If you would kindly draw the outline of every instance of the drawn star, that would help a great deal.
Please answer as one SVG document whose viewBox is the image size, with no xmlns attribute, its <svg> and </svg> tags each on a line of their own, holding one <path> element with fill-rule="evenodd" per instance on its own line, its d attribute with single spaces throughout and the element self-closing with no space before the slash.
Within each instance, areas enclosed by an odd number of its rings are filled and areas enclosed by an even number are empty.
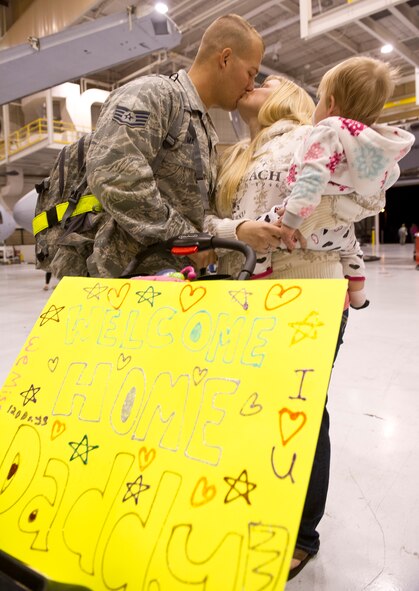
<svg viewBox="0 0 419 591">
<path fill-rule="evenodd" d="M 233 501 L 242 496 L 250 506 L 249 493 L 255 489 L 257 485 L 248 481 L 247 470 L 243 470 L 238 478 L 224 477 L 224 480 L 230 485 L 230 489 L 227 494 L 225 498 L 224 503 L 228 503 Z"/>
<path fill-rule="evenodd" d="M 299 322 L 289 323 L 289 327 L 290 326 L 295 329 L 295 332 L 292 339 L 291 344 L 295 344 L 307 338 L 315 340 L 318 335 L 317 329 L 325 324 L 319 320 L 319 316 L 318 312 L 312 311 L 303 321 Z"/>
<path fill-rule="evenodd" d="M 253 293 L 252 292 L 248 292 L 245 288 L 241 288 L 243 289 L 236 291 L 232 290 L 228 292 L 231 297 L 232 297 L 233 301 L 235 301 L 245 310 L 247 310 L 249 306 L 248 303 L 248 296 L 253 295 Z M 238 296 L 242 296 L 243 297 L 238 297 Z"/>
<path fill-rule="evenodd" d="M 78 442 L 69 442 L 69 444 L 73 449 L 74 451 L 70 459 L 70 462 L 79 457 L 85 465 L 88 463 L 88 456 L 89 452 L 100 447 L 97 445 L 89 446 L 88 441 L 88 436 L 84 435 L 81 441 L 77 443 Z M 85 450 L 80 453 L 78 448 L 85 446 Z"/>
<path fill-rule="evenodd" d="M 149 286 L 146 291 L 139 291 L 135 293 L 140 297 L 137 303 L 148 302 L 152 308 L 154 305 L 154 299 L 160 295 L 161 295 L 161 292 L 157 292 L 154 288 L 153 286 Z"/>
<path fill-rule="evenodd" d="M 40 315 L 41 321 L 40 326 L 42 326 L 48 322 L 50 320 L 54 320 L 52 321 L 58 322 L 60 321 L 59 317 L 59 313 L 66 307 L 64 306 L 57 308 L 53 303 L 48 310 L 42 314 Z"/>
<path fill-rule="evenodd" d="M 126 483 L 127 487 L 127 491 L 123 499 L 123 502 L 131 498 L 134 498 L 135 504 L 138 505 L 138 498 L 140 493 L 150 488 L 150 486 L 142 483 L 143 476 L 141 475 L 133 482 Z"/>
<path fill-rule="evenodd" d="M 108 286 L 101 285 L 98 281 L 93 287 L 89 287 L 83 288 L 83 292 L 84 290 L 88 295 L 87 294 L 87 299 L 92 299 L 94 298 L 98 300 L 100 299 L 99 296 L 108 289 Z"/>
<path fill-rule="evenodd" d="M 26 391 L 20 393 L 20 395 L 25 398 L 24 399 L 23 406 L 25 406 L 30 402 L 36 403 L 37 401 L 35 395 L 39 392 L 40 388 L 39 386 L 35 388 L 33 384 L 31 384 L 30 388 Z"/>
</svg>

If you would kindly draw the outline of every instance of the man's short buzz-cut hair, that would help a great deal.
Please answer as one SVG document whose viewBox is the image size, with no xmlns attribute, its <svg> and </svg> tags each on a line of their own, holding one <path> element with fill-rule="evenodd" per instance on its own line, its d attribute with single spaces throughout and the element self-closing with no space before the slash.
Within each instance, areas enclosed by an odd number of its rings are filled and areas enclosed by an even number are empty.
<svg viewBox="0 0 419 591">
<path fill-rule="evenodd" d="M 221 51 L 226 47 L 230 47 L 240 55 L 243 55 L 249 48 L 249 43 L 252 39 L 260 43 L 262 53 L 266 49 L 262 37 L 258 32 L 250 23 L 240 16 L 236 14 L 227 14 L 216 19 L 206 30 L 202 38 L 196 59 L 199 62 L 205 61 L 210 56 Z"/>
</svg>

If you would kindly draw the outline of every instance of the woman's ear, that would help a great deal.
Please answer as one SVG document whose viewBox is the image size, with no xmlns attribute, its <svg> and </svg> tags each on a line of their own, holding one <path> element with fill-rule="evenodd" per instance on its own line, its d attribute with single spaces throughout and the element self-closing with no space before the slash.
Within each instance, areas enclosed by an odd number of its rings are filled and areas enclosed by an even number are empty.
<svg viewBox="0 0 419 591">
<path fill-rule="evenodd" d="M 219 59 L 219 63 L 221 68 L 225 68 L 232 55 L 232 49 L 230 48 L 224 48 L 220 54 Z"/>
</svg>

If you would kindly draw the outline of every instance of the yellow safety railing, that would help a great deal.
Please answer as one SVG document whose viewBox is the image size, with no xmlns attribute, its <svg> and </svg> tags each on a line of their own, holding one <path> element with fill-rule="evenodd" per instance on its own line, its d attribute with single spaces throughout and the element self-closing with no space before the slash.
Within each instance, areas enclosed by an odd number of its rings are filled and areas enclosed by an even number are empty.
<svg viewBox="0 0 419 591">
<path fill-rule="evenodd" d="M 27 124 L 9 135 L 7 139 L 0 141 L 0 161 L 6 159 L 6 141 L 8 148 L 7 152 L 9 156 L 17 153 L 48 138 L 48 122 L 46 118 L 39 118 Z M 73 123 L 57 120 L 53 120 L 53 139 L 54 143 L 69 144 L 79 139 L 81 136 L 90 131 L 90 129 L 76 129 Z"/>
</svg>

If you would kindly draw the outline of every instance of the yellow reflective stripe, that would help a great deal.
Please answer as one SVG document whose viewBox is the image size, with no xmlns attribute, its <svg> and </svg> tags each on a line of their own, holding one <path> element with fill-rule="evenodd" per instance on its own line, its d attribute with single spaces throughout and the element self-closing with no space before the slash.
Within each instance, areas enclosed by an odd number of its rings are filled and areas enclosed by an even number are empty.
<svg viewBox="0 0 419 591">
<path fill-rule="evenodd" d="M 39 214 L 33 219 L 32 224 L 33 232 L 34 236 L 41 231 L 47 228 L 48 227 L 48 223 L 47 219 L 46 212 L 41 212 L 43 213 Z"/>
<path fill-rule="evenodd" d="M 70 217 L 72 217 L 93 211 L 98 212 L 102 211 L 103 209 L 97 198 L 93 195 L 86 195 L 81 197 L 75 209 Z M 48 228 L 48 221 L 46 212 L 42 212 L 35 217 L 32 222 L 33 234 L 35 235 L 43 230 Z M 57 218 L 59 222 L 61 221 L 69 204 L 67 201 L 56 206 Z"/>
</svg>

